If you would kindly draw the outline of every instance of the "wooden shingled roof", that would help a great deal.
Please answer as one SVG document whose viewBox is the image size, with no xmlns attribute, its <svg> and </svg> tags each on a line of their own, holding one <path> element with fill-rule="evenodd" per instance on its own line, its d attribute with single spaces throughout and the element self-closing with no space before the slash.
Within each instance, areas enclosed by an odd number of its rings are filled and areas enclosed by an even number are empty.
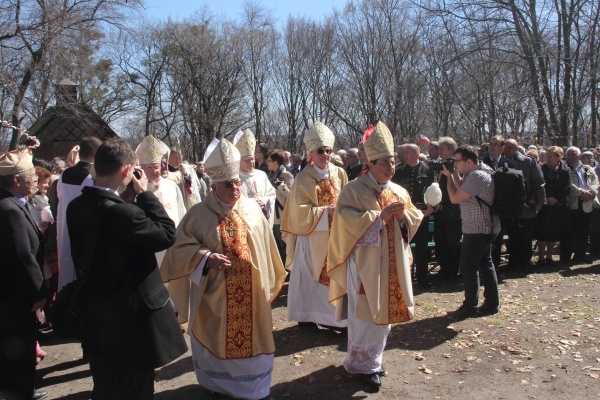
<svg viewBox="0 0 600 400">
<path fill-rule="evenodd" d="M 48 108 L 43 114 L 31 127 L 28 131 L 30 135 L 35 135 L 39 140 L 41 145 L 35 152 L 36 157 L 49 160 L 57 156 L 61 157 L 65 157 L 69 150 L 87 136 L 93 136 L 103 141 L 118 136 L 115 131 L 90 108 L 87 104 L 78 102 L 65 105 L 58 105 Z"/>
</svg>

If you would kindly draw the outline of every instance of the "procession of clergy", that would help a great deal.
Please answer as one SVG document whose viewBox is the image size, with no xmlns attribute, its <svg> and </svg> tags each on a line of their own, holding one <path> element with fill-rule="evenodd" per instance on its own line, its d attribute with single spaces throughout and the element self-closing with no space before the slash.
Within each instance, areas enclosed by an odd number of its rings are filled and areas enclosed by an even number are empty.
<svg viewBox="0 0 600 400">
<path fill-rule="evenodd" d="M 212 181 L 208 192 L 205 182 L 165 144 L 152 136 L 146 137 L 134 151 L 148 181 L 147 191 L 153 192 L 177 227 L 175 245 L 155 255 L 180 324 L 190 335 L 194 368 L 199 384 L 207 390 L 245 399 L 261 399 L 269 395 L 274 361 L 275 346 L 272 330 L 271 302 L 278 296 L 290 271 L 287 308 L 289 321 L 297 321 L 301 329 L 324 328 L 347 333 L 348 345 L 344 367 L 350 374 L 361 374 L 372 388 L 378 389 L 385 374 L 382 359 L 391 324 L 412 320 L 414 309 L 410 272 L 412 260 L 410 241 L 424 215 L 412 204 L 408 191 L 390 181 L 395 168 L 393 136 L 382 121 L 367 130 L 362 141 L 368 162 L 363 174 L 349 183 L 345 170 L 330 163 L 335 137 L 332 131 L 319 121 L 304 134 L 304 144 L 310 155 L 309 163 L 297 174 L 292 184 L 272 184 L 265 172 L 254 168 L 256 141 L 251 130 L 239 131 L 233 141 L 214 139 L 207 148 L 204 158 L 204 169 Z M 286 261 L 282 259 L 273 231 L 274 219 L 280 220 L 280 233 L 286 247 Z M 60 261 L 69 251 L 59 248 Z M 280 216 L 275 204 L 282 202 L 283 210 Z M 278 191 L 285 192 L 287 200 L 281 200 Z"/>
<path fill-rule="evenodd" d="M 260 399 L 269 396 L 275 349 L 272 328 L 271 303 L 282 290 L 288 269 L 291 273 L 288 292 L 288 319 L 304 327 L 321 327 L 348 333 L 348 349 L 344 367 L 351 374 L 362 374 L 375 390 L 381 385 L 382 359 L 391 324 L 412 320 L 414 308 L 410 274 L 411 257 L 410 240 L 424 216 L 412 203 L 407 191 L 390 181 L 394 173 L 394 142 L 389 130 L 382 121 L 366 132 L 363 143 L 368 160 L 368 171 L 349 183 L 344 169 L 330 163 L 335 136 L 325 124 L 316 122 L 305 134 L 304 143 L 311 157 L 309 164 L 296 176 L 284 206 L 280 229 L 288 250 L 284 267 L 272 231 L 276 190 L 264 172 L 254 168 L 255 139 L 251 131 L 238 132 L 232 143 L 225 139 L 215 140 L 208 146 L 204 159 L 205 170 L 212 180 L 212 191 L 200 202 L 195 174 L 183 163 L 175 179 L 162 178 L 160 170 L 169 152 L 168 146 L 151 136 L 145 138 L 135 152 L 149 180 L 148 189 L 153 191 L 177 226 L 176 244 L 156 256 L 180 322 L 190 335 L 195 372 L 200 385 L 211 391 L 248 399 Z"/>
</svg>

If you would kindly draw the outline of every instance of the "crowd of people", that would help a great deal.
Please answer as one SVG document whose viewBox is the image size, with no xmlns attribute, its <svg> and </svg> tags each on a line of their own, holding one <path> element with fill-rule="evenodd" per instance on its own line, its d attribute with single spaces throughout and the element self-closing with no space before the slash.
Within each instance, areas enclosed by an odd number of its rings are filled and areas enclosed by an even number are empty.
<svg viewBox="0 0 600 400">
<path fill-rule="evenodd" d="M 272 332 L 271 304 L 288 280 L 287 317 L 304 330 L 326 329 L 347 336 L 346 372 L 361 375 L 374 390 L 381 386 L 383 354 L 392 324 L 414 319 L 413 283 L 423 289 L 463 280 L 464 302 L 448 314 L 459 319 L 499 313 L 498 275 L 504 270 L 524 273 L 553 264 L 588 262 L 600 253 L 600 203 L 597 197 L 600 150 L 553 146 L 524 148 L 516 140 L 495 136 L 479 147 L 459 146 L 452 137 L 442 137 L 423 147 L 413 142 L 395 146 L 391 132 L 382 121 L 368 128 L 357 147 L 336 150 L 335 134 L 319 120 L 304 133 L 304 157 L 257 142 L 251 130 L 240 131 L 231 139 L 213 139 L 200 163 L 189 164 L 179 150 L 149 135 L 134 149 L 120 138 L 104 142 L 88 136 L 63 159 L 35 160 L 27 146 L 0 155 L 0 349 L 0 398 L 41 400 L 49 393 L 35 390 L 35 367 L 47 355 L 37 341 L 37 329 L 52 327 L 52 304 L 59 292 L 76 279 L 81 285 L 81 303 L 84 307 L 82 348 L 94 379 L 93 399 L 152 399 L 154 370 L 187 352 L 182 330 L 190 335 L 193 365 L 199 384 L 210 391 L 248 399 L 268 398 L 276 350 Z M 515 217 L 499 216 L 491 210 L 497 196 L 495 175 L 508 170 L 517 171 L 524 183 L 524 197 Z M 480 305 L 480 284 L 485 288 Z"/>
</svg>

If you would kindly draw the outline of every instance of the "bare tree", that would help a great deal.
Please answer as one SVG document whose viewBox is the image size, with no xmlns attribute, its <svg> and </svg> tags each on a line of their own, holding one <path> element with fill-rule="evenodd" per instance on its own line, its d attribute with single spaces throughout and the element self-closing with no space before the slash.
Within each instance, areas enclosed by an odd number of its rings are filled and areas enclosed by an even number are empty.
<svg viewBox="0 0 600 400">
<path fill-rule="evenodd" d="M 118 0 L 99 0 L 92 2 L 85 0 L 51 0 L 45 1 L 23 0 L 15 0 L 13 4 L 3 10 L 0 25 L 2 32 L 0 32 L 1 46 L 19 51 L 22 56 L 22 65 L 12 103 L 11 120 L 13 125 L 18 126 L 22 120 L 22 106 L 31 83 L 39 69 L 44 65 L 50 50 L 57 51 L 57 47 L 66 42 L 61 39 L 72 34 L 78 30 L 91 28 L 101 23 L 119 25 L 123 19 L 125 11 L 132 10 L 140 4 L 137 0 L 126 2 Z M 10 145 L 11 149 L 16 147 L 19 134 L 18 130 L 14 130 Z M 63 51 L 67 52 L 72 50 L 64 47 Z"/>
</svg>

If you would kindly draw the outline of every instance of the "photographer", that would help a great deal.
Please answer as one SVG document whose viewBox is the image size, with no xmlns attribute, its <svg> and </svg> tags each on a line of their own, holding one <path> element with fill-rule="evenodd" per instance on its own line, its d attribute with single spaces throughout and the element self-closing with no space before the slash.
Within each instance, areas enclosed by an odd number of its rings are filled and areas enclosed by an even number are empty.
<svg viewBox="0 0 600 400">
<path fill-rule="evenodd" d="M 442 194 L 442 201 L 438 206 L 434 215 L 434 226 L 435 248 L 436 256 L 440 265 L 440 269 L 436 276 L 441 282 L 446 282 L 451 281 L 457 278 L 459 273 L 459 264 L 461 248 L 461 240 L 462 239 L 460 205 L 451 203 L 447 188 L 447 178 L 444 174 L 436 172 L 437 178 Z M 440 167 L 441 169 L 444 164 L 448 170 L 454 171 L 454 153 L 458 146 L 455 140 L 447 136 L 439 139 L 439 155 L 442 160 Z M 430 169 L 433 169 L 430 164 Z"/>
<path fill-rule="evenodd" d="M 290 171 L 289 173 L 283 164 L 284 160 L 284 152 L 281 150 L 275 150 L 268 154 L 267 163 L 269 170 L 269 180 L 276 190 L 276 198 L 273 231 L 281 258 L 285 260 L 286 243 L 281 239 L 280 224 L 281 218 L 294 178 Z"/>
</svg>

